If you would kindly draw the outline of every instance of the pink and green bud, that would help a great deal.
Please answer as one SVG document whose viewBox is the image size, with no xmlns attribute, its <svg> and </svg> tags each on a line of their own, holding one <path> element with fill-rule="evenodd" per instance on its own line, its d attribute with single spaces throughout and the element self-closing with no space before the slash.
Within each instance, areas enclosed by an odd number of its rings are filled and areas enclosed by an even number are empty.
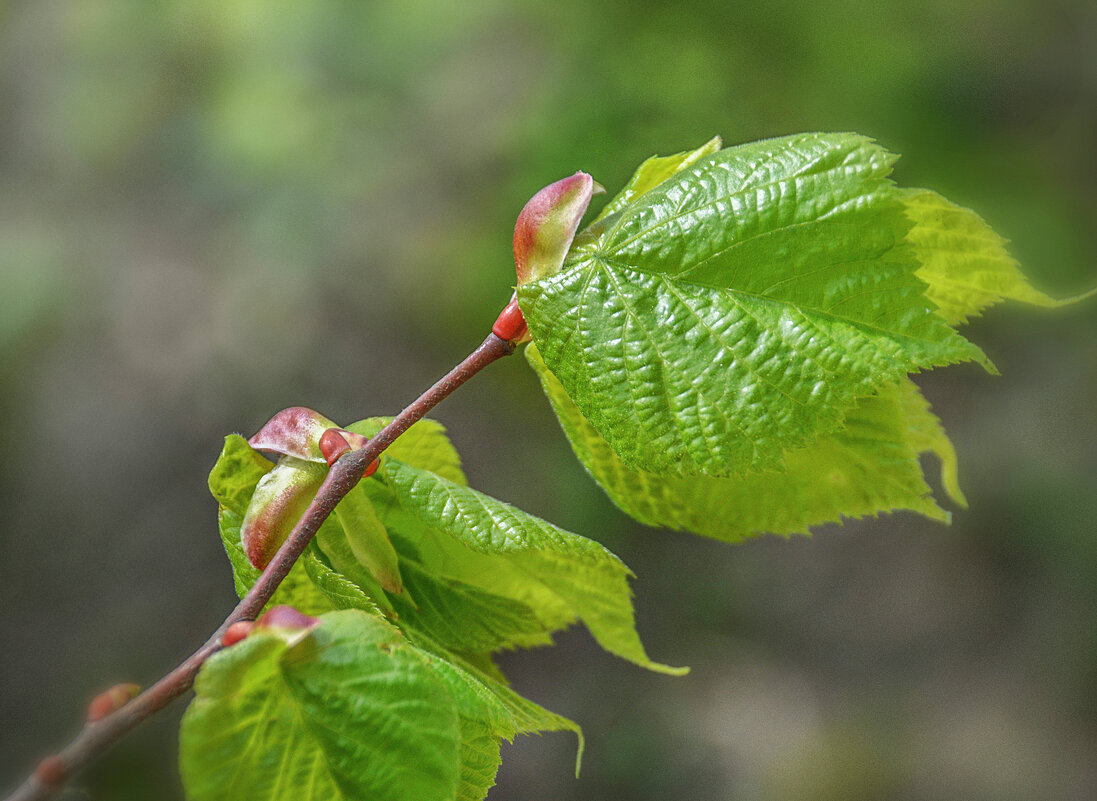
<svg viewBox="0 0 1097 801">
<path fill-rule="evenodd" d="M 542 279 L 559 271 L 594 194 L 606 191 L 583 171 L 577 173 L 543 188 L 528 201 L 518 217 L 514 233 L 513 246 L 519 284 Z"/>
<path fill-rule="evenodd" d="M 241 540 L 246 554 L 252 565 L 259 569 L 265 568 L 288 536 L 315 496 L 325 477 L 328 469 L 321 455 L 320 464 L 290 456 L 284 456 L 273 469 L 261 478 L 251 499 L 241 526 Z"/>
<path fill-rule="evenodd" d="M 274 452 L 312 462 L 328 462 L 321 444 L 326 431 L 336 429 L 341 433 L 350 450 L 365 446 L 367 438 L 338 428 L 337 424 L 315 411 L 304 407 L 291 407 L 278 413 L 247 441 L 254 449 Z"/>
<path fill-rule="evenodd" d="M 307 630 L 317 626 L 321 622 L 318 618 L 307 615 L 289 605 L 278 605 L 269 609 L 256 620 L 254 625 L 254 629 L 274 628 L 295 631 Z"/>
</svg>

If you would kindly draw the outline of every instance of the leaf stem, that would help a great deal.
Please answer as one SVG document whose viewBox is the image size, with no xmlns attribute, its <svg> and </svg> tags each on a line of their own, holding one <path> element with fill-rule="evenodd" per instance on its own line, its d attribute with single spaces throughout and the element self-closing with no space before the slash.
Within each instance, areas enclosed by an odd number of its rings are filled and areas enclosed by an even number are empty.
<svg viewBox="0 0 1097 801">
<path fill-rule="evenodd" d="M 207 659 L 222 648 L 221 638 L 226 629 L 235 622 L 254 619 L 267 603 L 320 527 L 338 503 L 361 479 L 367 468 L 392 442 L 466 381 L 489 364 L 514 352 L 515 344 L 492 333 L 473 352 L 409 405 L 362 448 L 345 454 L 335 462 L 313 501 L 259 578 L 211 637 L 187 659 L 138 696 L 114 712 L 94 722 L 88 722 L 74 739 L 60 752 L 43 760 L 38 767 L 5 801 L 40 801 L 53 795 L 72 776 L 103 753 L 111 745 L 144 720 L 190 689 L 199 670 Z"/>
</svg>

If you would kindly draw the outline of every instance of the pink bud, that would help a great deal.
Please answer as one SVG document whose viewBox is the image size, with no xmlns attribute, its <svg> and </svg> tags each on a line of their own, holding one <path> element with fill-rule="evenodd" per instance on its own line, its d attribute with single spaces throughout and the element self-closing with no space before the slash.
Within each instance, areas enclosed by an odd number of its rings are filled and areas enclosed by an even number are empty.
<svg viewBox="0 0 1097 801">
<path fill-rule="evenodd" d="M 254 435 L 248 441 L 253 449 L 271 451 L 305 460 L 321 462 L 325 460 L 320 448 L 320 440 L 326 430 L 338 427 L 335 423 L 317 412 L 304 407 L 292 407 L 279 412 Z"/>
<path fill-rule="evenodd" d="M 255 623 L 255 628 L 275 628 L 301 630 L 312 628 L 320 623 L 319 619 L 305 614 L 290 605 L 279 605 L 271 608 L 258 618 Z"/>
<path fill-rule="evenodd" d="M 271 451 L 309 461 L 330 463 L 321 443 L 327 430 L 335 430 L 348 443 L 348 449 L 356 449 L 364 446 L 369 441 L 366 437 L 341 429 L 333 422 L 316 411 L 303 407 L 291 407 L 278 413 L 247 441 L 256 450 Z M 334 447 L 337 443 L 332 441 L 330 446 Z"/>
<path fill-rule="evenodd" d="M 577 173 L 543 188 L 528 201 L 518 217 L 514 233 L 513 245 L 519 285 L 552 275 L 560 269 L 594 193 L 606 191 L 586 173 Z"/>
</svg>

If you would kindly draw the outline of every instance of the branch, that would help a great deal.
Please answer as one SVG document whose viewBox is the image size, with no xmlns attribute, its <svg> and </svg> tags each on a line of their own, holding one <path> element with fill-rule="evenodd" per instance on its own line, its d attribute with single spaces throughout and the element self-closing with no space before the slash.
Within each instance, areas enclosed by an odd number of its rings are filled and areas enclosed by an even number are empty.
<svg viewBox="0 0 1097 801">
<path fill-rule="evenodd" d="M 480 346 L 398 415 L 362 448 L 345 454 L 335 462 L 312 502 L 262 574 L 236 607 L 207 641 L 185 661 L 135 698 L 99 720 L 87 723 L 76 737 L 60 752 L 44 759 L 7 801 L 38 801 L 49 798 L 72 776 L 96 758 L 126 733 L 189 689 L 203 663 L 222 647 L 221 636 L 234 623 L 255 618 L 267 603 L 322 524 L 340 501 L 360 480 L 368 467 L 393 441 L 467 380 L 492 362 L 515 351 L 515 343 L 491 333 Z"/>
</svg>

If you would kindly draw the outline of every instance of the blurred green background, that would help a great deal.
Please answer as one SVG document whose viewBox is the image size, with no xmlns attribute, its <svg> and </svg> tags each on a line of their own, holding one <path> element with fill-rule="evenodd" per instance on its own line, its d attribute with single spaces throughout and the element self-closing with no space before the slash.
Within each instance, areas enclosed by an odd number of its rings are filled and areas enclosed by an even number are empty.
<svg viewBox="0 0 1097 801">
<path fill-rule="evenodd" d="M 378 0 L 30 0 L 0 4 L 0 461 L 0 793 L 76 730 L 89 697 L 115 681 L 151 682 L 203 640 L 235 600 L 204 479 L 227 432 L 251 433 L 281 407 L 307 404 L 342 422 L 397 410 L 480 340 L 511 292 L 510 228 L 524 201 L 544 184 L 583 168 L 614 192 L 644 157 L 694 147 L 719 132 L 729 144 L 804 130 L 859 130 L 903 155 L 895 175 L 977 209 L 1006 237 L 1038 288 L 1067 295 L 1097 283 L 1097 6 L 1090 0 L 771 3 Z M 583 724 L 589 740 L 581 779 L 572 777 L 573 737 L 523 738 L 507 748 L 493 800 L 784 799 L 1018 801 L 1097 798 L 1097 308 L 1093 302 L 1054 314 L 998 307 L 968 330 L 1003 370 L 1001 379 L 964 365 L 919 380 L 956 442 L 970 507 L 948 529 L 907 515 L 823 529 L 812 539 L 763 538 L 738 547 L 637 527 L 610 505 L 577 464 L 521 358 L 497 365 L 437 410 L 465 457 L 472 484 L 608 545 L 636 570 L 638 625 L 655 659 L 694 667 L 686 679 L 650 675 L 601 653 L 582 629 L 561 636 L 557 647 L 502 659 L 518 690 Z M 179 704 L 129 737 L 66 792 L 68 799 L 180 799 L 174 758 Z"/>
</svg>

